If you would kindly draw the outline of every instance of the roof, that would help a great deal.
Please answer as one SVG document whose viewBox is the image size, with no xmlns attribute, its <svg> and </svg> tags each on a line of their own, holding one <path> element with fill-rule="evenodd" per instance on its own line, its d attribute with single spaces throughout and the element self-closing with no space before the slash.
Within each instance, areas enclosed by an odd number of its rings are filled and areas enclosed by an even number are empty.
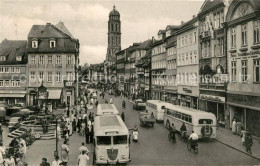
<svg viewBox="0 0 260 166">
<path fill-rule="evenodd" d="M 117 109 L 114 104 L 99 104 L 97 108 L 97 116 L 106 115 L 118 115 L 119 113 Z"/>
<path fill-rule="evenodd" d="M 96 116 L 94 122 L 94 132 L 95 136 L 102 136 L 109 135 L 107 136 L 116 135 L 128 135 L 129 133 L 128 129 L 121 118 L 117 115 L 113 115 L 109 116 Z"/>
<path fill-rule="evenodd" d="M 25 64 L 27 63 L 26 50 L 27 41 L 25 40 L 10 40 L 4 39 L 0 44 L 0 56 L 4 56 L 6 57 L 6 61 L 0 61 L 0 64 L 8 65 L 9 64 Z M 22 58 L 22 60 L 17 62 L 16 57 L 21 56 Z"/>
<path fill-rule="evenodd" d="M 60 29 L 49 23 L 45 24 L 47 25 L 33 25 L 29 33 L 28 38 L 28 44 L 27 48 L 29 53 L 33 52 L 34 53 L 40 52 L 41 53 L 51 53 L 56 52 L 60 53 L 64 52 L 69 53 L 75 53 L 79 51 L 79 41 L 71 37 L 72 35 L 67 31 L 66 27 L 62 25 L 64 23 L 59 23 L 58 26 Z M 31 43 L 34 38 L 38 41 L 38 48 L 32 48 L 32 44 Z M 56 44 L 55 48 L 51 48 L 49 43 L 51 38 L 53 38 L 56 42 Z M 71 35 L 69 35 L 65 33 L 69 33 Z"/>
<path fill-rule="evenodd" d="M 116 9 L 114 4 L 113 9 L 109 14 L 109 16 L 120 16 L 120 14 Z"/>
<path fill-rule="evenodd" d="M 224 4 L 223 0 L 205 0 L 205 1 L 200 10 L 200 13 L 204 13 L 209 11 L 213 8 L 221 4 L 223 4 L 224 6 Z"/>
<path fill-rule="evenodd" d="M 66 27 L 63 22 L 60 21 L 59 23 L 54 26 L 64 33 L 68 35 L 72 38 L 74 38 L 71 33 L 70 33 Z"/>
<path fill-rule="evenodd" d="M 145 41 L 138 46 L 137 49 L 143 49 L 141 50 L 147 49 L 151 48 L 150 47 L 151 42 L 152 44 L 152 40 L 149 39 Z"/>
<path fill-rule="evenodd" d="M 175 33 L 179 34 L 184 32 L 188 29 L 189 29 L 190 26 L 192 28 L 194 23 L 198 20 L 198 17 L 195 17 L 190 20 L 186 22 L 185 21 L 182 25 L 181 24 L 179 30 Z"/>
</svg>

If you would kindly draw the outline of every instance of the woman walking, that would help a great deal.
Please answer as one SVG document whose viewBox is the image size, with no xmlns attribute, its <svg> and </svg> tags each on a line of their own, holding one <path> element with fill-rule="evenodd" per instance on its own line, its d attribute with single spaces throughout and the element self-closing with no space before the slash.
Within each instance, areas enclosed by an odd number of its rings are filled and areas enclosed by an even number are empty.
<svg viewBox="0 0 260 166">
<path fill-rule="evenodd" d="M 67 144 L 67 141 L 65 140 L 61 147 L 61 156 L 62 162 L 64 166 L 67 166 L 67 164 L 69 160 L 69 148 Z"/>
</svg>

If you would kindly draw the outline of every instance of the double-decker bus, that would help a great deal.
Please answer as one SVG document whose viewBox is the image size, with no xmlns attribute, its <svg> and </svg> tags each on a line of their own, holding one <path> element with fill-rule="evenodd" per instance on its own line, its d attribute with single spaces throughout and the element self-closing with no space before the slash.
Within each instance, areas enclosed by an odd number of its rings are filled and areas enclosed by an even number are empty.
<svg viewBox="0 0 260 166">
<path fill-rule="evenodd" d="M 117 164 L 128 163 L 130 160 L 130 148 L 129 150 L 130 142 L 129 133 L 128 129 L 121 118 L 117 115 L 107 115 L 105 116 L 96 116 L 94 122 L 94 163 L 97 164 Z"/>
<path fill-rule="evenodd" d="M 114 104 L 99 104 L 97 107 L 97 111 L 96 116 L 111 115 L 119 115 L 119 111 L 117 109 Z"/>
<path fill-rule="evenodd" d="M 193 131 L 197 134 L 198 134 L 199 138 L 216 138 L 216 118 L 214 114 L 212 113 L 202 111 L 190 108 L 180 106 L 176 105 L 166 105 L 165 107 L 164 122 L 165 126 L 169 129 L 173 123 L 177 131 L 180 132 L 180 129 L 183 123 L 185 124 L 187 131 L 187 135 L 190 135 Z"/>
</svg>

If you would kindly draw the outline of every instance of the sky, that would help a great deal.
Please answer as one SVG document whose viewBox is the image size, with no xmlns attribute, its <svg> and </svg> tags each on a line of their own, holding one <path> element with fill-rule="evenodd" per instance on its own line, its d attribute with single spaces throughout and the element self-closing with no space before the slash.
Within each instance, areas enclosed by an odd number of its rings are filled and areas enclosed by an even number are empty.
<svg viewBox="0 0 260 166">
<path fill-rule="evenodd" d="M 113 8 L 114 3 L 117 9 L 120 13 L 121 25 L 121 31 L 122 35 L 121 40 L 121 47 L 122 49 L 126 48 L 134 43 L 143 41 L 150 39 L 154 36 L 156 37 L 159 30 L 162 29 L 166 29 L 166 25 L 179 25 L 183 21 L 187 21 L 191 19 L 193 15 L 197 15 L 204 1 L 202 0 L 119 0 L 47 0 L 0 0 L 0 41 L 5 39 L 12 40 L 27 40 L 27 37 L 32 25 L 43 25 L 47 23 L 57 24 L 60 21 L 62 21 L 75 38 L 79 39 L 80 45 L 80 64 L 82 65 L 86 63 L 90 64 L 97 63 L 102 63 L 106 57 L 107 45 L 108 19 L 109 13 Z"/>
</svg>

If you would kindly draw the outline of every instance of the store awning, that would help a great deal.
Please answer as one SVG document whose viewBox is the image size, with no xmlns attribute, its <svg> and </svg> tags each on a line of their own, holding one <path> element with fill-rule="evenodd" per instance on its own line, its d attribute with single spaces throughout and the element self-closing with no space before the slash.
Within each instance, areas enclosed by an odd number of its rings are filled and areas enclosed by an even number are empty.
<svg viewBox="0 0 260 166">
<path fill-rule="evenodd" d="M 11 98 L 24 98 L 25 96 L 25 94 L 20 94 L 11 93 L 7 94 L 0 94 L 0 97 Z"/>
<path fill-rule="evenodd" d="M 57 89 L 55 90 L 47 90 L 49 93 L 48 99 L 60 99 L 61 95 L 61 89 Z"/>
<path fill-rule="evenodd" d="M 228 105 L 236 106 L 237 107 L 246 108 L 247 109 L 260 111 L 260 108 L 255 107 L 242 104 L 240 104 L 232 102 L 227 102 Z"/>
</svg>

